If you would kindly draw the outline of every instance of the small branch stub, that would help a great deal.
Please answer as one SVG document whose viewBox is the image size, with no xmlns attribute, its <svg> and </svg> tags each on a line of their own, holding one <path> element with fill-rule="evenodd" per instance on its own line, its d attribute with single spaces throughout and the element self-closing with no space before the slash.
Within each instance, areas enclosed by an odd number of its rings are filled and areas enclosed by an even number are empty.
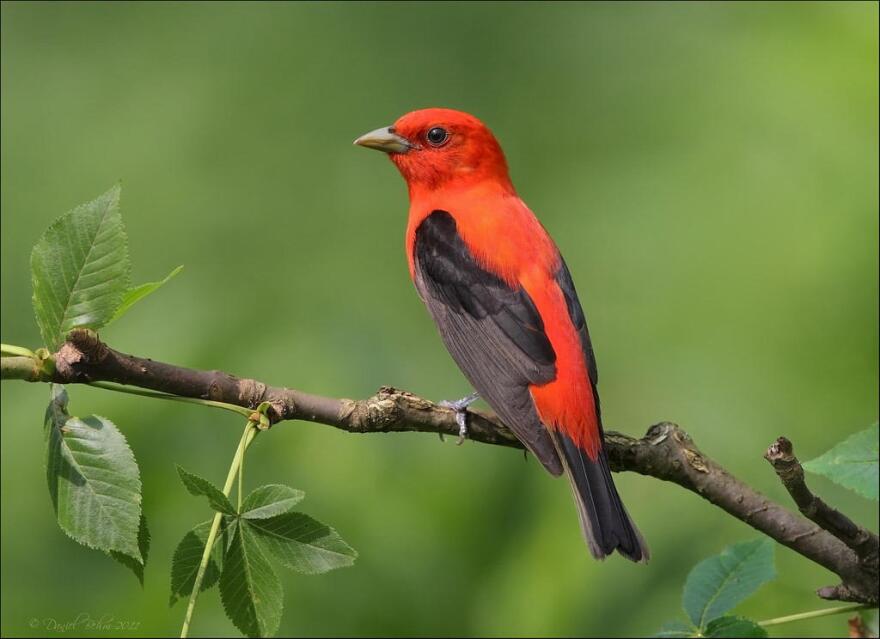
<svg viewBox="0 0 880 639">
<path fill-rule="evenodd" d="M 852 552 L 860 569 L 846 575 L 838 573 L 845 581 L 840 585 L 823 587 L 816 592 L 823 599 L 852 601 L 877 604 L 878 560 L 880 553 L 880 540 L 877 535 L 858 525 L 842 513 L 826 504 L 823 500 L 812 493 L 806 484 L 804 469 L 795 455 L 791 441 L 784 437 L 779 437 L 768 449 L 765 456 L 802 514 L 846 545 Z"/>
</svg>

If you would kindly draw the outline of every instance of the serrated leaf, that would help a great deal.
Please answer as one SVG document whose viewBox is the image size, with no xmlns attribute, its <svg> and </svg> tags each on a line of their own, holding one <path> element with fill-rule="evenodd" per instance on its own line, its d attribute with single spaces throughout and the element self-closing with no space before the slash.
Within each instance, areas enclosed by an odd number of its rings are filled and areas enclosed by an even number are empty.
<svg viewBox="0 0 880 639">
<path fill-rule="evenodd" d="M 880 444 L 878 440 L 880 427 L 876 423 L 867 429 L 852 435 L 819 457 L 803 464 L 804 469 L 825 476 L 834 482 L 868 498 L 876 500 L 880 499 L 878 484 L 880 480 L 878 473 L 880 466 Z"/>
<path fill-rule="evenodd" d="M 144 584 L 144 569 L 148 556 L 151 539 L 145 516 L 141 513 L 138 532 L 138 546 L 144 563 L 138 561 L 132 557 L 117 551 L 110 551 L 109 553 L 112 558 L 132 570 L 142 587 Z"/>
<path fill-rule="evenodd" d="M 691 621 L 700 629 L 704 629 L 710 621 L 720 616 L 740 603 L 753 593 L 762 585 L 775 577 L 774 556 L 774 542 L 768 538 L 735 544 L 724 549 L 720 555 L 708 558 L 695 566 L 689 574 L 684 587 L 683 598 L 683 607 Z"/>
<path fill-rule="evenodd" d="M 242 517 L 250 519 L 264 519 L 288 512 L 305 497 L 304 492 L 282 484 L 269 484 L 257 488 L 248 495 L 242 504 Z"/>
<path fill-rule="evenodd" d="M 130 284 L 130 262 L 127 243 L 119 207 L 120 187 L 116 185 L 97 199 L 79 206 L 56 219 L 38 240 L 31 253 L 31 269 L 33 289 L 33 303 L 37 322 L 46 347 L 54 351 L 60 346 L 69 330 L 79 327 L 100 328 L 111 319 Z"/>
<path fill-rule="evenodd" d="M 746 618 L 734 616 L 725 616 L 710 621 L 707 625 L 703 636 L 708 637 L 733 638 L 763 638 L 768 636 L 767 631 L 755 622 Z"/>
<path fill-rule="evenodd" d="M 188 472 L 178 465 L 177 470 L 181 480 L 189 492 L 195 496 L 206 496 L 212 509 L 227 514 L 232 515 L 236 515 L 236 510 L 226 495 L 209 481 L 194 474 Z"/>
<path fill-rule="evenodd" d="M 135 304 L 161 287 L 178 274 L 183 268 L 183 264 L 174 269 L 163 279 L 159 281 L 145 283 L 128 289 L 123 295 L 118 307 L 116 309 L 108 324 L 117 320 L 122 316 Z"/>
<path fill-rule="evenodd" d="M 52 398 L 46 412 L 45 429 L 47 437 L 47 476 L 51 498 L 59 525 L 71 537 L 84 545 L 108 552 L 115 551 L 125 554 L 143 564 L 138 538 L 141 510 L 141 484 L 135 459 L 124 437 L 110 420 L 95 415 L 81 419 L 67 415 L 67 395 L 63 388 L 52 384 Z"/>
<path fill-rule="evenodd" d="M 652 636 L 656 638 L 675 639 L 696 637 L 699 636 L 699 631 L 690 624 L 685 622 L 674 620 L 664 624 L 659 632 Z"/>
<path fill-rule="evenodd" d="M 224 557 L 230 547 L 238 526 L 239 518 L 231 516 L 224 516 L 224 521 L 220 535 L 220 537 L 217 542 L 223 550 Z"/>
<path fill-rule="evenodd" d="M 228 617 L 241 632 L 250 637 L 260 637 L 271 636 L 276 632 L 280 622 L 283 604 L 282 585 L 249 527 L 240 523 L 237 527 L 226 555 L 220 581 L 221 600 Z"/>
<path fill-rule="evenodd" d="M 358 553 L 344 541 L 334 529 L 302 513 L 294 512 L 279 515 L 266 519 L 254 519 L 242 520 L 240 525 L 251 529 L 258 537 L 262 545 L 286 567 L 307 574 L 316 574 L 343 567 L 353 565 Z"/>
<path fill-rule="evenodd" d="M 195 580 L 204 552 L 212 522 L 208 520 L 197 525 L 185 534 L 175 550 L 172 560 L 170 605 L 174 605 L 178 599 L 186 597 L 191 594 Z M 223 530 L 222 523 L 201 583 L 200 592 L 211 588 L 217 583 L 223 561 Z"/>
</svg>

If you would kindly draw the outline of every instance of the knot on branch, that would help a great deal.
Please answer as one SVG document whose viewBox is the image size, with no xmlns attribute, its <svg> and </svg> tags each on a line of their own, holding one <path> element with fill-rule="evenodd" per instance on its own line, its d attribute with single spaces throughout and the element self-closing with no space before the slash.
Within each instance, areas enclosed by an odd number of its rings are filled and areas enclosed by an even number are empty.
<svg viewBox="0 0 880 639">
<path fill-rule="evenodd" d="M 85 382 L 94 381 L 88 373 L 88 367 L 100 364 L 110 353 L 109 348 L 102 343 L 94 331 L 87 329 L 74 329 L 68 336 L 67 340 L 53 356 L 55 366 L 56 376 L 61 382 L 68 381 Z"/>
<path fill-rule="evenodd" d="M 793 452 L 793 445 L 790 440 L 784 437 L 779 437 L 767 450 L 764 455 L 765 459 L 770 462 L 782 482 L 787 486 L 796 484 L 804 481 L 804 472 L 802 467 Z"/>
<path fill-rule="evenodd" d="M 65 342 L 54 356 L 55 365 L 57 373 L 67 378 L 76 378 L 75 366 L 83 360 L 84 354 L 75 346 L 69 342 Z"/>
<path fill-rule="evenodd" d="M 262 402 L 267 388 L 265 384 L 252 379 L 239 379 L 238 384 L 239 389 L 238 398 L 244 405 L 255 407 Z"/>
<path fill-rule="evenodd" d="M 398 402 L 408 393 L 389 387 L 382 387 L 375 395 L 365 400 L 360 401 L 344 400 L 340 416 L 347 421 L 352 432 L 387 432 L 393 430 L 393 426 L 400 421 L 400 409 Z"/>
<path fill-rule="evenodd" d="M 612 431 L 606 432 L 606 448 L 612 469 L 617 471 L 630 470 L 658 477 L 692 489 L 696 489 L 699 475 L 710 475 L 711 469 L 702 452 L 696 447 L 688 433 L 672 422 L 661 422 L 650 426 L 643 438 L 635 439 Z"/>
<path fill-rule="evenodd" d="M 66 344 L 72 345 L 81 351 L 87 362 L 92 365 L 97 365 L 102 363 L 105 359 L 111 355 L 111 349 L 100 340 L 97 332 L 90 329 L 81 328 L 72 330 L 67 337 Z"/>
<path fill-rule="evenodd" d="M 653 446 L 662 443 L 665 439 L 671 435 L 675 437 L 677 441 L 682 442 L 690 441 L 690 436 L 675 423 L 663 421 L 655 424 L 649 427 L 643 439 L 648 440 Z"/>
</svg>

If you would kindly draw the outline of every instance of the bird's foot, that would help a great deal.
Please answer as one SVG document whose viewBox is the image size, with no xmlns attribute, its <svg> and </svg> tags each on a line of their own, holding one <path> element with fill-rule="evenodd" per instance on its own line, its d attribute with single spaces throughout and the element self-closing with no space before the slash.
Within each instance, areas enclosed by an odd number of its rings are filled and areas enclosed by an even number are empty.
<svg viewBox="0 0 880 639">
<path fill-rule="evenodd" d="M 462 444 L 467 435 L 467 408 L 479 398 L 479 393 L 475 392 L 467 396 L 458 400 L 452 401 L 443 400 L 437 404 L 443 407 L 449 408 L 455 411 L 456 422 L 459 427 L 458 438 L 455 445 Z"/>
</svg>

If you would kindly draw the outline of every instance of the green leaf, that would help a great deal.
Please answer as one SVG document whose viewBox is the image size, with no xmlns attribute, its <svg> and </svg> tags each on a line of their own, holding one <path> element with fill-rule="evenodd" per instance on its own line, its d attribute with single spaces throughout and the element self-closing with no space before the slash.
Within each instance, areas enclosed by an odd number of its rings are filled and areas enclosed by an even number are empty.
<svg viewBox="0 0 880 639">
<path fill-rule="evenodd" d="M 277 557 L 285 567 L 307 574 L 316 574 L 343 567 L 352 565 L 357 556 L 356 551 L 343 541 L 335 530 L 302 513 L 295 512 L 282 514 L 266 519 L 254 519 L 242 520 L 241 525 L 249 528 L 256 533 L 261 543 L 269 552 Z"/>
<path fill-rule="evenodd" d="M 139 547 L 139 532 L 141 513 L 141 484 L 135 459 L 125 439 L 112 422 L 102 417 L 91 416 L 81 419 L 67 414 L 67 395 L 62 386 L 52 385 L 52 398 L 46 412 L 45 429 L 47 440 L 47 476 L 51 498 L 59 525 L 71 537 L 84 545 L 108 552 L 117 551 L 143 564 L 144 558 Z"/>
<path fill-rule="evenodd" d="M 272 517 L 276 515 L 288 512 L 305 497 L 304 492 L 292 488 L 285 485 L 271 484 L 258 487 L 247 496 L 242 505 L 242 517 L 250 519 L 263 519 Z"/>
<path fill-rule="evenodd" d="M 221 599 L 227 615 L 234 624 L 241 632 L 250 637 L 263 637 L 273 635 L 279 626 L 283 603 L 282 585 L 248 526 L 239 524 L 237 527 L 226 555 L 220 580 Z"/>
<path fill-rule="evenodd" d="M 223 556 L 228 551 L 236 532 L 239 520 L 239 518 L 234 516 L 228 516 L 224 515 L 220 533 L 218 533 L 218 538 L 216 542 L 222 550 Z"/>
<path fill-rule="evenodd" d="M 182 264 L 169 273 L 165 278 L 159 281 L 145 283 L 135 287 L 130 288 L 125 292 L 119 305 L 111 318 L 107 323 L 108 324 L 117 320 L 122 316 L 135 304 L 158 289 L 179 273 L 183 268 Z"/>
<path fill-rule="evenodd" d="M 188 472 L 178 465 L 177 468 L 178 473 L 184 485 L 191 494 L 195 496 L 206 496 L 212 509 L 226 514 L 233 515 L 238 513 L 228 498 L 222 491 L 207 480 Z"/>
<path fill-rule="evenodd" d="M 119 208 L 120 188 L 118 184 L 96 199 L 67 212 L 52 223 L 34 246 L 31 256 L 31 269 L 33 289 L 33 302 L 36 318 L 46 347 L 54 351 L 60 346 L 69 330 L 79 327 L 100 328 L 111 319 L 130 284 L 130 262 L 126 237 Z"/>
<path fill-rule="evenodd" d="M 709 622 L 703 636 L 708 637 L 735 638 L 763 638 L 768 636 L 767 631 L 755 622 L 746 618 L 734 616 L 725 616 L 713 620 Z"/>
<path fill-rule="evenodd" d="M 144 582 L 144 569 L 148 556 L 151 539 L 145 516 L 141 512 L 138 534 L 138 546 L 144 563 L 139 562 L 132 557 L 117 551 L 110 551 L 110 556 L 118 562 L 132 570 L 143 588 Z"/>
<path fill-rule="evenodd" d="M 878 422 L 867 429 L 849 437 L 819 457 L 803 464 L 803 467 L 811 472 L 825 476 L 838 484 L 854 491 L 867 498 L 878 500 L 878 467 L 880 467 L 880 444 L 878 444 Z"/>
<path fill-rule="evenodd" d="M 880 615 L 878 615 L 878 608 L 873 608 L 875 609 L 864 610 L 859 613 L 861 623 L 866 631 L 867 636 L 877 637 L 880 632 Z"/>
<path fill-rule="evenodd" d="M 660 638 L 667 638 L 674 639 L 695 637 L 699 637 L 699 631 L 690 624 L 685 622 L 675 620 L 664 624 L 659 632 L 653 635 L 653 637 Z"/>
<path fill-rule="evenodd" d="M 720 616 L 740 603 L 753 593 L 763 584 L 775 578 L 774 555 L 774 542 L 767 538 L 732 545 L 724 549 L 720 555 L 708 558 L 695 566 L 689 574 L 684 587 L 683 598 L 683 606 L 691 621 L 700 629 L 704 629 L 710 621 Z"/>
<path fill-rule="evenodd" d="M 170 605 L 174 605 L 178 599 L 190 596 L 202 558 L 212 522 L 208 520 L 197 525 L 184 536 L 175 550 L 172 560 Z M 223 540 L 223 523 L 211 553 L 200 588 L 200 592 L 209 589 L 215 585 L 219 579 L 224 547 Z"/>
</svg>

